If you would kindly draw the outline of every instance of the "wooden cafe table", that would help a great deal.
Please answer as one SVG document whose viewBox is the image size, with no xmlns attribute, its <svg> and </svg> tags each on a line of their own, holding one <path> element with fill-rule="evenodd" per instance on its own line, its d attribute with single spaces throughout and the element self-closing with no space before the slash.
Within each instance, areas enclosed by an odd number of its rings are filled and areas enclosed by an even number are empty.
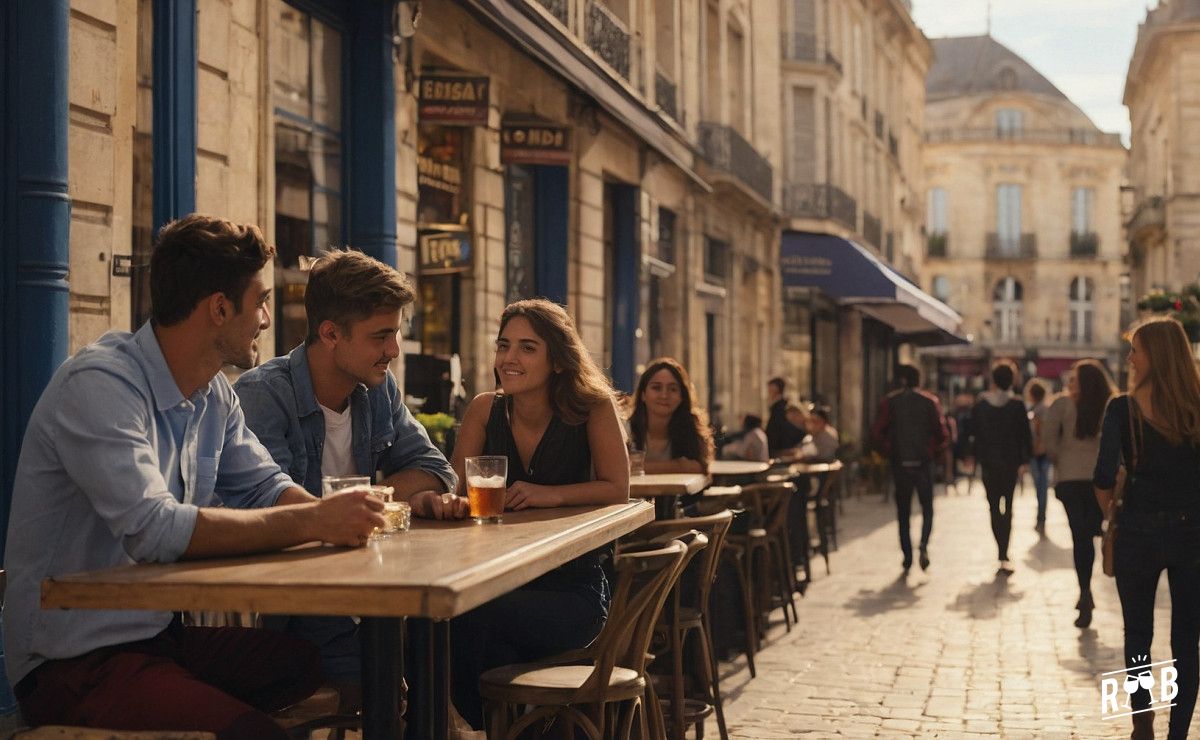
<svg viewBox="0 0 1200 740">
<path fill-rule="evenodd" d="M 475 525 L 471 520 L 449 521 L 414 519 L 411 530 L 355 548 L 308 545 L 281 552 L 251 556 L 129 566 L 46 579 L 42 586 L 42 608 L 204 610 L 363 617 L 360 628 L 363 671 L 363 733 L 365 740 L 396 740 L 399 736 L 396 699 L 401 678 L 398 669 L 402 617 L 407 617 L 414 643 L 428 648 L 417 656 L 416 667 L 422 677 L 409 691 L 408 738 L 446 738 L 449 695 L 448 620 L 522 585 L 572 559 L 627 534 L 653 518 L 650 504 L 639 500 L 624 504 L 505 512 L 502 525 Z"/>
<path fill-rule="evenodd" d="M 675 504 L 680 495 L 699 493 L 712 482 L 708 475 L 699 473 L 672 473 L 670 474 L 645 474 L 630 477 L 630 496 L 640 498 L 654 498 L 656 519 L 662 520 L 675 518 Z"/>
<path fill-rule="evenodd" d="M 770 468 L 770 464 L 765 462 L 737 460 L 715 460 L 709 463 L 708 472 L 715 484 L 727 485 L 751 482 Z"/>
</svg>

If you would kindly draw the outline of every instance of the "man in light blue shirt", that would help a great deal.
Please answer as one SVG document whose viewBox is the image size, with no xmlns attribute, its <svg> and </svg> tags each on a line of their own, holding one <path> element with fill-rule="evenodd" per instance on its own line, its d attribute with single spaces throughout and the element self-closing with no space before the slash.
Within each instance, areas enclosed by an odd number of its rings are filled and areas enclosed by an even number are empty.
<svg viewBox="0 0 1200 740">
<path fill-rule="evenodd" d="M 289 636 L 251 629 L 183 627 L 169 612 L 40 609 L 39 584 L 47 577 L 130 564 L 274 550 L 313 540 L 361 546 L 375 526 L 382 525 L 381 503 L 363 492 L 317 501 L 283 474 L 245 425 L 238 399 L 219 369 L 226 363 L 249 368 L 255 361 L 258 334 L 269 325 L 268 292 L 261 271 L 273 253 L 256 228 L 196 214 L 162 228 L 151 263 L 152 321 L 133 334 L 113 331 L 79 352 L 58 370 L 35 407 L 27 429 L 15 479 L 5 559 L 9 580 L 4 611 L 7 669 L 26 722 L 126 729 L 203 730 L 228 738 L 286 738 L 265 713 L 304 699 L 322 678 L 313 646 Z"/>
<path fill-rule="evenodd" d="M 338 250 L 321 257 L 311 269 L 305 294 L 308 334 L 303 345 L 242 375 L 235 386 L 245 412 L 246 422 L 282 469 L 311 493 L 320 496 L 323 475 L 383 475 L 383 483 L 394 488 L 396 498 L 410 502 L 417 517 L 460 518 L 467 516 L 466 500 L 453 494 L 457 484 L 453 469 L 403 403 L 398 386 L 388 366 L 398 355 L 401 312 L 415 298 L 411 283 L 393 268 L 358 251 Z M 287 630 L 319 646 L 325 670 L 342 695 L 342 710 L 350 710 L 358 703 L 360 668 L 356 623 L 350 618 L 299 616 L 266 619 L 268 627 Z"/>
</svg>

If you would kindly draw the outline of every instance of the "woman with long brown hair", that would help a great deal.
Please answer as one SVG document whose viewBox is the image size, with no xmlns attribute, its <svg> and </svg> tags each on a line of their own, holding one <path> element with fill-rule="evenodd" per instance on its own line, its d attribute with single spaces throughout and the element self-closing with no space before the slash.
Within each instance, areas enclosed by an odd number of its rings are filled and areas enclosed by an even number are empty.
<svg viewBox="0 0 1200 740">
<path fill-rule="evenodd" d="M 459 478 L 460 494 L 464 485 L 466 456 L 497 455 L 509 458 L 505 509 L 620 503 L 629 500 L 628 461 L 611 385 L 591 358 L 564 308 L 542 298 L 510 303 L 501 316 L 493 367 L 501 390 L 480 394 L 468 405 L 451 459 Z M 452 623 L 454 697 L 457 710 L 477 730 L 483 723 L 479 678 L 484 671 L 505 664 L 531 661 L 586 646 L 598 635 L 606 620 L 609 595 L 600 549 L 584 555 L 458 618 Z"/>
<path fill-rule="evenodd" d="M 664 357 L 653 360 L 642 374 L 633 397 L 630 430 L 632 448 L 645 451 L 645 473 L 704 473 L 713 457 L 713 442 L 704 410 L 694 404 L 695 390 L 685 369 L 674 358 Z"/>
<path fill-rule="evenodd" d="M 1056 475 L 1055 494 L 1064 506 L 1072 535 L 1074 562 L 1080 593 L 1076 608 L 1080 612 L 1074 625 L 1082 629 L 1090 626 L 1094 607 L 1091 584 L 1095 555 L 1094 537 L 1099 536 L 1103 516 L 1092 487 L 1092 477 L 1099 451 L 1101 421 L 1106 407 L 1114 392 L 1113 383 L 1103 365 L 1095 359 L 1084 359 L 1073 364 L 1067 386 L 1067 392 L 1053 401 L 1046 413 L 1042 429 L 1045 451 L 1054 466 Z"/>
<path fill-rule="evenodd" d="M 1200 445 L 1200 378 L 1183 325 L 1171 317 L 1155 317 L 1140 323 L 1129 332 L 1130 393 L 1112 398 L 1105 412 L 1094 479 L 1099 504 L 1110 522 L 1115 518 L 1114 568 L 1125 628 L 1124 652 L 1128 668 L 1150 662 L 1156 588 L 1163 570 L 1167 571 L 1171 600 L 1171 647 L 1176 664 L 1178 693 L 1170 713 L 1168 738 L 1186 739 L 1200 684 Z M 1149 709 L 1149 690 L 1140 689 L 1132 695 L 1133 740 L 1153 738 L 1153 716 Z M 1123 462 L 1128 474 L 1118 508 L 1113 506 L 1117 469 Z"/>
</svg>

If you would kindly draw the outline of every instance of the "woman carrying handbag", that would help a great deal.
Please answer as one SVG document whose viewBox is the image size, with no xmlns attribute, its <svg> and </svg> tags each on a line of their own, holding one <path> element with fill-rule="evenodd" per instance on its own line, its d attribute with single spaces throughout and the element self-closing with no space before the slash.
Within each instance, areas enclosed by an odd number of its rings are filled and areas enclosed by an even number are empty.
<svg viewBox="0 0 1200 740">
<path fill-rule="evenodd" d="M 1105 412 L 1094 478 L 1097 498 L 1108 522 L 1117 524 L 1112 546 L 1113 567 L 1124 620 L 1124 654 L 1128 668 L 1151 661 L 1155 594 L 1162 571 L 1167 572 L 1171 598 L 1171 643 L 1179 691 L 1170 714 L 1168 739 L 1186 739 L 1200 684 L 1200 378 L 1182 324 L 1168 317 L 1154 317 L 1135 326 L 1129 333 L 1130 393 L 1113 398 Z M 1143 688 L 1132 695 L 1133 740 L 1153 738 L 1153 716 L 1149 709 L 1150 693 Z M 1118 469 L 1124 460 L 1127 474 L 1119 507 L 1113 504 Z"/>
</svg>

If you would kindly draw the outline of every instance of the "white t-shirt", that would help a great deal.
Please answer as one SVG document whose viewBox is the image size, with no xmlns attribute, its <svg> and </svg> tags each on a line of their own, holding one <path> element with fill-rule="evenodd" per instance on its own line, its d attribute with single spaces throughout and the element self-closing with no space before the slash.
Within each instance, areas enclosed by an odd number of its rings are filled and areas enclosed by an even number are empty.
<svg viewBox="0 0 1200 740">
<path fill-rule="evenodd" d="M 352 451 L 352 440 L 351 405 L 347 404 L 346 410 L 338 413 L 320 404 L 325 423 L 325 439 L 322 451 L 322 476 L 346 476 L 359 474 L 355 469 Z"/>
</svg>

